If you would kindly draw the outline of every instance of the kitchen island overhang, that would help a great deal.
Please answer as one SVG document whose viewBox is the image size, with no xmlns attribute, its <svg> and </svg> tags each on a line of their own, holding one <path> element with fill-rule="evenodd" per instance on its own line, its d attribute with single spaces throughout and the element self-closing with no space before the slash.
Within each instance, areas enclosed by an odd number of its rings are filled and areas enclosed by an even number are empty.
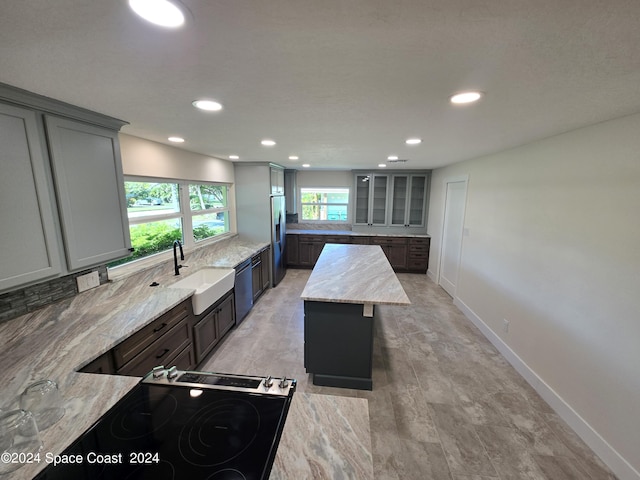
<svg viewBox="0 0 640 480">
<path fill-rule="evenodd" d="M 379 245 L 358 245 L 326 244 L 301 295 L 304 302 L 305 317 L 304 322 L 304 362 L 307 373 L 313 373 L 313 384 L 318 385 L 369 390 L 373 389 L 372 368 L 375 305 L 409 305 L 410 301 L 391 266 Z"/>
</svg>

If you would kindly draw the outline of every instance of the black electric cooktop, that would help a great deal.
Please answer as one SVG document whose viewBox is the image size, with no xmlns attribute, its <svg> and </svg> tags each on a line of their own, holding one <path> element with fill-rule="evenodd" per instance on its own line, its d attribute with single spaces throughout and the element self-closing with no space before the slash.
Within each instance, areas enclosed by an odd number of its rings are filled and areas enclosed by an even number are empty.
<svg viewBox="0 0 640 480">
<path fill-rule="evenodd" d="M 64 451 L 59 465 L 50 464 L 35 478 L 39 480 L 73 480 L 77 479 L 106 480 L 175 480 L 179 479 L 200 480 L 255 480 L 268 478 L 291 399 L 291 395 L 263 395 L 257 385 L 254 392 L 210 388 L 222 379 L 231 379 L 231 384 L 248 382 L 240 378 L 209 375 L 202 377 L 196 372 L 187 372 L 180 377 L 187 385 L 140 383 L 79 438 Z M 196 382 L 204 387 L 199 389 Z M 78 460 L 82 463 L 71 463 Z"/>
</svg>

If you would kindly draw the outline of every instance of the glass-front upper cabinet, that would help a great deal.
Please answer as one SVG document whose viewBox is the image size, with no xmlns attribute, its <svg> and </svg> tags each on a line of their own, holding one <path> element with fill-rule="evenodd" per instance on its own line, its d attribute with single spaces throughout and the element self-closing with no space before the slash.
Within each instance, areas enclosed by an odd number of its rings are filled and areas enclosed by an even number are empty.
<svg viewBox="0 0 640 480">
<path fill-rule="evenodd" d="M 428 178 L 426 174 L 408 174 L 406 175 L 394 175 L 392 179 L 391 212 L 391 225 L 395 226 L 416 227 L 420 227 L 424 226 L 425 201 L 427 192 Z"/>
<path fill-rule="evenodd" d="M 356 180 L 355 191 L 356 195 L 355 200 L 355 224 L 366 225 L 387 225 L 387 195 L 389 180 L 388 175 L 366 174 L 359 174 L 355 176 Z"/>
</svg>

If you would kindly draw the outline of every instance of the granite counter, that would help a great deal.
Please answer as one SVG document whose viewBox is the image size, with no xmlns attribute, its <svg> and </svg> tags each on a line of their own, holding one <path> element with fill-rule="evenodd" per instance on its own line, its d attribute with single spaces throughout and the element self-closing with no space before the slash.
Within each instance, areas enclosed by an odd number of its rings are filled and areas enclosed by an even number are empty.
<svg viewBox="0 0 640 480">
<path fill-rule="evenodd" d="M 101 286 L 0 325 L 0 362 L 3 366 L 0 381 L 3 387 L 0 396 L 0 409 L 17 409 L 19 393 L 30 383 L 45 378 L 57 380 L 63 397 L 66 413 L 60 421 L 41 434 L 44 445 L 43 451 L 57 454 L 88 428 L 140 380 L 136 377 L 86 374 L 76 371 L 192 295 L 192 290 L 162 288 L 178 279 L 173 274 L 172 261 L 167 263 Z M 344 434 L 358 451 L 347 462 L 358 472 L 369 472 L 371 468 L 370 439 L 368 435 L 368 411 L 365 405 L 336 400 L 333 404 L 315 396 L 298 394 L 285 428 L 286 441 L 277 453 L 287 459 L 293 455 L 310 453 L 295 450 L 297 432 L 290 425 L 302 425 L 330 417 L 338 407 L 351 427 L 346 432 L 331 423 L 317 427 L 317 444 L 329 448 L 328 439 L 340 439 Z M 245 242 L 235 237 L 209 249 L 203 248 L 191 253 L 184 262 L 192 273 L 205 266 L 233 267 L 264 248 L 268 244 Z M 300 462 L 290 467 L 289 461 L 278 460 L 277 479 L 299 479 Z M 30 479 L 46 465 L 26 465 L 9 475 L 12 480 Z M 334 455 L 326 449 L 314 455 L 329 459 Z M 307 458 L 308 468 L 315 468 L 314 459 Z M 152 282 L 159 282 L 161 287 L 149 287 Z M 351 478 L 372 478 L 372 472 L 369 476 Z M 290 468 L 294 468 L 295 474 L 290 474 Z"/>
</svg>

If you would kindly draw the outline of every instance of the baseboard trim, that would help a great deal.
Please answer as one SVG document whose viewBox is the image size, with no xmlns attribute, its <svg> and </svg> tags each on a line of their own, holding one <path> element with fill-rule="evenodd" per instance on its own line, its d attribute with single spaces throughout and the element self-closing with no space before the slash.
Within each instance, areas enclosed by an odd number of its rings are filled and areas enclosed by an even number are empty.
<svg viewBox="0 0 640 480">
<path fill-rule="evenodd" d="M 567 403 L 540 377 L 470 308 L 459 298 L 455 298 L 453 302 L 498 350 L 518 372 L 555 411 L 621 480 L 640 480 L 640 473 L 623 457 Z"/>
</svg>

